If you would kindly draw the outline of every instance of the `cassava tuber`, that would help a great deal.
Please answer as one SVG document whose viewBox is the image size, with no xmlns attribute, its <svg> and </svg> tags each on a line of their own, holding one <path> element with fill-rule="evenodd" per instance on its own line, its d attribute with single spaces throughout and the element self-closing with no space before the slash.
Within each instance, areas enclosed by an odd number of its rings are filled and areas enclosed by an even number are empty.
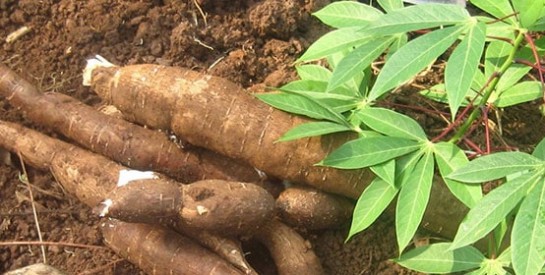
<svg viewBox="0 0 545 275">
<path fill-rule="evenodd" d="M 203 274 L 210 275 L 215 274 L 219 275 L 228 274 L 244 274 L 243 272 L 228 264 L 220 258 L 206 250 L 190 239 L 180 235 L 170 230 L 157 226 L 145 224 L 132 224 L 114 220 L 108 220 L 102 226 L 102 230 L 106 244 L 110 247 L 118 254 L 137 265 L 148 274 L 178 274 L 199 275 Z"/>
<path fill-rule="evenodd" d="M 0 63 L 0 95 L 6 98 L 10 104 L 19 109 L 30 119 L 41 125 L 49 127 L 89 149 L 135 169 L 150 170 L 161 172 L 183 182 L 191 182 L 204 179 L 214 179 L 237 180 L 248 182 L 258 182 L 260 178 L 256 170 L 249 166 L 200 148 L 193 148 L 189 150 L 182 149 L 168 139 L 165 134 L 138 126 L 123 120 L 103 114 L 84 104 L 66 95 L 55 93 L 41 93 L 31 84 Z"/>
<path fill-rule="evenodd" d="M 171 181 L 160 179 L 146 179 L 144 180 L 135 180 L 123 186 L 119 186 L 108 194 L 97 210 L 103 215 L 129 222 L 146 223 L 172 223 L 183 229 L 192 228 L 196 230 L 205 230 L 225 235 L 241 235 L 253 233 L 262 225 L 273 217 L 275 200 L 266 190 L 249 183 L 231 182 L 219 180 L 205 180 L 185 185 L 178 185 Z"/>
<path fill-rule="evenodd" d="M 313 188 L 300 186 L 295 186 L 285 189 L 276 200 L 276 206 L 279 216 L 285 223 L 295 227 L 311 230 L 316 230 L 334 228 L 344 225 L 350 220 L 354 206 L 354 202 L 344 197 L 323 192 Z"/>
<path fill-rule="evenodd" d="M 61 141 L 49 137 L 37 132 L 12 123 L 0 121 L 0 146 L 14 152 L 20 153 L 26 163 L 42 170 L 50 170 L 54 175 L 56 179 L 64 188 L 67 192 L 75 196 L 81 201 L 89 206 L 94 207 L 103 200 L 107 194 L 116 187 L 120 171 L 126 168 L 105 158 Z M 209 245 L 212 250 L 222 253 L 223 257 L 233 261 L 235 265 L 248 273 L 252 272 L 243 258 L 237 258 L 236 255 L 242 255 L 239 248 L 232 241 L 209 234 L 204 231 L 194 232 L 190 230 L 185 230 L 190 236 L 205 240 L 199 242 Z M 226 243 L 225 247 L 218 245 L 220 243 Z M 138 237 L 129 235 L 124 238 Z"/>
<path fill-rule="evenodd" d="M 90 82 L 94 91 L 107 102 L 116 106 L 131 120 L 160 129 L 171 129 L 177 134 L 185 137 L 188 142 L 246 162 L 270 175 L 298 183 L 305 183 L 322 190 L 356 199 L 374 177 L 370 169 L 344 170 L 314 166 L 333 150 L 348 140 L 353 139 L 354 135 L 341 133 L 318 137 L 306 138 L 289 142 L 274 142 L 290 129 L 310 120 L 294 116 L 272 108 L 261 102 L 238 86 L 230 81 L 185 69 L 146 64 L 122 67 L 96 67 L 92 70 Z M 468 209 L 446 189 L 444 184 L 433 184 L 429 206 L 422 223 L 423 227 L 448 238 L 453 238 L 459 224 Z"/>
<path fill-rule="evenodd" d="M 90 82 L 93 88 L 103 99 L 119 108 L 128 119 L 159 129 L 172 129 L 176 134 L 184 137 L 188 142 L 249 163 L 268 174 L 295 182 L 304 182 L 320 189 L 354 198 L 360 195 L 365 185 L 369 183 L 373 176 L 371 172 L 366 169 L 343 171 L 332 168 L 313 166 L 339 145 L 352 137 L 348 135 L 339 135 L 309 138 L 292 142 L 274 143 L 278 138 L 289 129 L 308 120 L 289 115 L 265 105 L 236 85 L 226 80 L 179 68 L 151 65 L 135 65 L 124 67 L 98 67 L 93 69 Z"/>
</svg>

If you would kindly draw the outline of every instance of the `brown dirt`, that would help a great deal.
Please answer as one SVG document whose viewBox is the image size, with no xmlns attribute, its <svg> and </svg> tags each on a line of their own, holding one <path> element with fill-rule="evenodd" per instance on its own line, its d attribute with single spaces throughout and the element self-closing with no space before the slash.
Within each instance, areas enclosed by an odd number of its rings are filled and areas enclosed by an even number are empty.
<svg viewBox="0 0 545 275">
<path fill-rule="evenodd" d="M 185 67 L 227 78 L 248 88 L 259 83 L 275 87 L 294 78 L 294 71 L 290 64 L 326 29 L 310 16 L 310 12 L 324 5 L 327 1 L 297 0 L 175 1 L 171 0 L 134 2 L 113 0 L 75 1 L 0 0 L 0 61 L 19 73 L 43 91 L 55 91 L 71 95 L 88 104 L 97 105 L 101 102 L 92 91 L 81 85 L 81 72 L 87 58 L 100 54 L 115 64 L 153 63 Z M 27 167 L 30 181 L 35 187 L 33 193 L 43 240 L 59 244 L 45 246 L 47 260 L 49 264 L 70 274 L 139 274 L 139 269 L 119 258 L 104 245 L 98 225 L 100 221 L 89 209 L 66 194 L 49 174 Z M 343 245 L 346 230 L 307 233 L 328 274 L 398 274 L 407 272 L 387 260 L 397 254 L 392 221 L 379 221 L 370 231 Z M 37 241 L 38 237 L 26 186 L 19 178 L 19 160 L 12 154 L 12 165 L 0 164 L 0 262 L 0 273 L 42 261 L 41 247 L 34 245 L 4 245 L 11 241 Z M 58 137 L 46 129 L 32 123 L 2 100 L 0 104 L 0 118 L 34 128 Z M 271 261 L 256 248 L 251 257 L 256 266 L 261 266 L 263 274 L 271 273 Z M 10 43 L 4 41 L 7 35 L 23 26 L 31 27 L 31 31 Z M 73 247 L 60 244 L 91 245 L 95 247 Z"/>
</svg>

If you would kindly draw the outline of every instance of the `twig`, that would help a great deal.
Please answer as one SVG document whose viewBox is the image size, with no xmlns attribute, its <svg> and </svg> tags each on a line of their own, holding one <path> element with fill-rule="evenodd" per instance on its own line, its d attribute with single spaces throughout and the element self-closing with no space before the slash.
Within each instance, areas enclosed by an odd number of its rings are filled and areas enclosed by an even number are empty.
<svg viewBox="0 0 545 275">
<path fill-rule="evenodd" d="M 205 27 L 207 27 L 207 19 L 205 14 L 196 0 L 193 0 L 193 2 L 197 9 L 201 15 L 202 16 Z"/>
<path fill-rule="evenodd" d="M 39 241 L 43 242 L 41 231 L 38 219 L 35 203 L 34 201 L 32 189 L 30 185 L 28 176 L 24 162 L 21 154 L 18 151 L 18 155 L 22 169 L 24 178 L 24 182 L 27 184 L 27 188 L 28 190 L 32 208 L 35 223 L 38 235 Z M 44 264 L 47 264 L 47 260 L 45 250 L 45 246 L 41 245 L 41 249 L 43 261 Z"/>
<path fill-rule="evenodd" d="M 43 241 L 6 241 L 4 242 L 0 242 L 0 246 L 10 246 L 31 245 L 39 245 L 43 247 L 47 245 L 48 246 L 62 246 L 79 248 L 96 249 L 109 249 L 108 247 L 102 246 L 93 245 L 79 244 L 63 242 Z"/>
</svg>

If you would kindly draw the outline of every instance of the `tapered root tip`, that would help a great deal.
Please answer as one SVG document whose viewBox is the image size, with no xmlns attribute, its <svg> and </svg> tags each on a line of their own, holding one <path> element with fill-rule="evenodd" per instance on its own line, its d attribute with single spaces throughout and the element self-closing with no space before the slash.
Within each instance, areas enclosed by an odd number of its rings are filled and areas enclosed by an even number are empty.
<svg viewBox="0 0 545 275">
<path fill-rule="evenodd" d="M 103 57 L 99 55 L 97 55 L 93 58 L 87 60 L 87 64 L 83 71 L 83 85 L 86 86 L 91 86 L 91 82 L 92 74 L 93 70 L 99 67 L 115 67 L 115 65 L 111 63 Z"/>
</svg>

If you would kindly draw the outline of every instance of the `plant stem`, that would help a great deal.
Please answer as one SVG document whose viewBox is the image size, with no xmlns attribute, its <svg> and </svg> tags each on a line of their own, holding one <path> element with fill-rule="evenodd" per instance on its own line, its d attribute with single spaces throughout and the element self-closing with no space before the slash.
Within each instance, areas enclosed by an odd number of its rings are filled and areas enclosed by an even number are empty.
<svg viewBox="0 0 545 275">
<path fill-rule="evenodd" d="M 481 112 L 481 107 L 486 105 L 488 100 L 494 91 L 499 80 L 502 75 L 512 64 L 516 53 L 525 36 L 525 32 L 520 31 L 515 39 L 513 43 L 513 49 L 510 53 L 507 58 L 498 71 L 495 72 L 496 77 L 492 76 L 494 78 L 486 89 L 480 101 L 470 114 L 468 118 L 455 134 L 448 142 L 455 143 L 461 139 Z"/>
</svg>

